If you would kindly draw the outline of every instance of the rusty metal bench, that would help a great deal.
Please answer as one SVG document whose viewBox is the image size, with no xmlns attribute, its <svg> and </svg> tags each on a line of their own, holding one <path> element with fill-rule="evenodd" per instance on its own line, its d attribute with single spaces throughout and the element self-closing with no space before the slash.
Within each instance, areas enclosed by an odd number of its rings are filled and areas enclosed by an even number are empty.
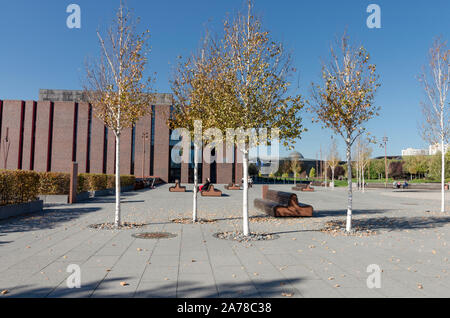
<svg viewBox="0 0 450 318">
<path fill-rule="evenodd" d="M 293 193 L 271 190 L 270 191 L 266 185 L 263 188 L 263 194 L 261 199 L 258 198 L 254 200 L 254 204 L 255 208 L 262 211 L 271 216 L 278 217 L 313 217 L 313 207 L 310 205 L 299 203 L 298 200 L 297 195 Z"/>
<path fill-rule="evenodd" d="M 222 191 L 215 189 L 213 184 L 210 184 L 206 190 L 202 190 L 201 193 L 202 196 L 211 197 L 221 197 L 222 195 Z"/>
<path fill-rule="evenodd" d="M 186 192 L 186 188 L 185 186 L 181 186 L 179 180 L 176 180 L 175 182 L 175 186 L 170 187 L 169 190 L 171 192 Z"/>
</svg>

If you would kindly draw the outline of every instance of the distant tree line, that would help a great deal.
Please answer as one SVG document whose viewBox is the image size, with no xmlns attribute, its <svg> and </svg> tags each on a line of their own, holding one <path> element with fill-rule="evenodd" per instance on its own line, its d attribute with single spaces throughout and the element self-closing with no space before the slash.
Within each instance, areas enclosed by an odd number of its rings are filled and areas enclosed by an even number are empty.
<svg viewBox="0 0 450 318">
<path fill-rule="evenodd" d="M 426 179 L 430 181 L 439 181 L 441 174 L 441 153 L 430 156 L 421 155 L 415 156 L 405 156 L 402 160 L 394 159 L 387 159 L 388 177 L 395 179 Z M 275 177 L 282 177 L 284 178 L 293 177 L 295 173 L 299 178 L 306 178 L 307 175 L 309 178 L 324 177 L 314 167 L 308 170 L 301 161 L 291 160 L 284 160 L 280 162 L 278 170 L 270 176 Z M 379 159 L 370 159 L 364 171 L 365 178 L 369 180 L 381 180 L 385 179 L 385 161 L 383 157 Z M 345 162 L 340 162 L 335 168 L 334 174 L 336 179 L 341 179 L 347 176 L 347 166 Z M 450 152 L 447 152 L 445 156 L 446 163 L 445 168 L 445 178 L 450 179 Z M 259 175 L 259 170 L 256 164 L 250 164 L 249 169 L 249 175 L 255 176 Z M 352 164 L 352 175 L 356 176 L 357 165 L 355 160 Z M 332 172 L 331 167 L 327 164 L 327 176 L 331 179 Z"/>
</svg>

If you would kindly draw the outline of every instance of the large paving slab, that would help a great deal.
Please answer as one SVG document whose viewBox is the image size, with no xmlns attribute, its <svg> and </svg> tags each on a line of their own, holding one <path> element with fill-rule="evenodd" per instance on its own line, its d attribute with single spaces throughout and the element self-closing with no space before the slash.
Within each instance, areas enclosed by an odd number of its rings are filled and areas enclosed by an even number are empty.
<svg viewBox="0 0 450 318">
<path fill-rule="evenodd" d="M 437 212 L 440 207 L 438 192 L 372 189 L 354 193 L 354 221 L 356 225 L 369 228 L 375 231 L 369 235 L 346 235 L 321 231 L 327 222 L 345 219 L 347 200 L 345 188 L 327 189 L 317 187 L 315 192 L 297 193 L 301 202 L 311 204 L 315 210 L 314 218 L 278 219 L 264 217 L 253 208 L 253 199 L 261 196 L 261 185 L 256 185 L 249 190 L 251 224 L 251 231 L 278 234 L 277 240 L 242 243 L 217 239 L 213 235 L 218 232 L 241 230 L 242 191 L 228 191 L 219 186 L 226 195 L 220 198 L 199 197 L 199 217 L 216 220 L 212 223 L 194 224 L 180 224 L 171 222 L 172 218 L 191 217 L 192 192 L 170 193 L 167 184 L 156 189 L 127 193 L 122 198 L 123 221 L 145 223 L 143 228 L 128 230 L 97 230 L 87 227 L 92 224 L 114 221 L 114 197 L 107 197 L 73 205 L 48 206 L 42 214 L 9 219 L 0 222 L 0 289 L 9 291 L 1 297 L 286 297 L 450 297 L 450 214 Z M 381 270 L 381 288 L 367 288 L 368 267 L 375 263 Z M 81 288 L 67 288 L 67 280 L 71 273 L 66 270 L 73 263 L 81 268 Z M 175 238 L 151 240 L 134 238 L 133 233 L 163 231 L 177 234 Z M 292 185 L 271 185 L 276 190 L 291 191 Z"/>
</svg>

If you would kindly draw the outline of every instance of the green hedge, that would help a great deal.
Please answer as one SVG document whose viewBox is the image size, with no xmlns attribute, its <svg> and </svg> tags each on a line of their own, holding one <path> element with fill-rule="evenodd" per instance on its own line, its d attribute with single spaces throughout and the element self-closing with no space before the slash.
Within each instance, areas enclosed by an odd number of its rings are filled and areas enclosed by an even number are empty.
<svg viewBox="0 0 450 318">
<path fill-rule="evenodd" d="M 0 170 L 0 205 L 6 205 L 24 203 L 36 200 L 39 187 L 39 174 L 35 172 L 25 171 L 14 171 Z"/>
<path fill-rule="evenodd" d="M 39 177 L 39 186 L 38 193 L 41 195 L 50 195 L 69 194 L 70 182 L 70 174 L 66 173 L 44 172 L 42 173 L 38 173 Z"/>
<path fill-rule="evenodd" d="M 0 170 L 0 205 L 4 205 L 22 203 L 36 200 L 37 195 L 65 195 L 69 194 L 70 184 L 70 173 L 64 173 L 47 172 L 39 173 L 33 171 L 11 170 Z M 77 192 L 91 191 L 95 191 L 115 188 L 115 175 L 93 174 L 78 174 L 78 185 Z M 121 175 L 121 187 L 134 186 L 136 178 L 131 175 Z"/>
</svg>

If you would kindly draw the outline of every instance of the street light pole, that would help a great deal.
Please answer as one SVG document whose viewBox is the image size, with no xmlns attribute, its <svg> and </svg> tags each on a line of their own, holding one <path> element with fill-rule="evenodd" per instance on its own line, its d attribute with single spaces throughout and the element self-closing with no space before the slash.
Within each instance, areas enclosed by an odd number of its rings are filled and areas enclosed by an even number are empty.
<svg viewBox="0 0 450 318">
<path fill-rule="evenodd" d="M 149 139 L 149 134 L 148 132 L 144 132 L 142 133 L 143 147 L 142 165 L 142 178 L 144 179 L 145 175 L 144 177 L 145 158 L 146 149 L 145 145 L 146 145 L 145 141 Z"/>
<path fill-rule="evenodd" d="M 388 178 L 387 161 L 387 143 L 388 139 L 385 135 L 383 138 L 383 140 L 385 151 L 385 188 L 387 188 Z"/>
</svg>

